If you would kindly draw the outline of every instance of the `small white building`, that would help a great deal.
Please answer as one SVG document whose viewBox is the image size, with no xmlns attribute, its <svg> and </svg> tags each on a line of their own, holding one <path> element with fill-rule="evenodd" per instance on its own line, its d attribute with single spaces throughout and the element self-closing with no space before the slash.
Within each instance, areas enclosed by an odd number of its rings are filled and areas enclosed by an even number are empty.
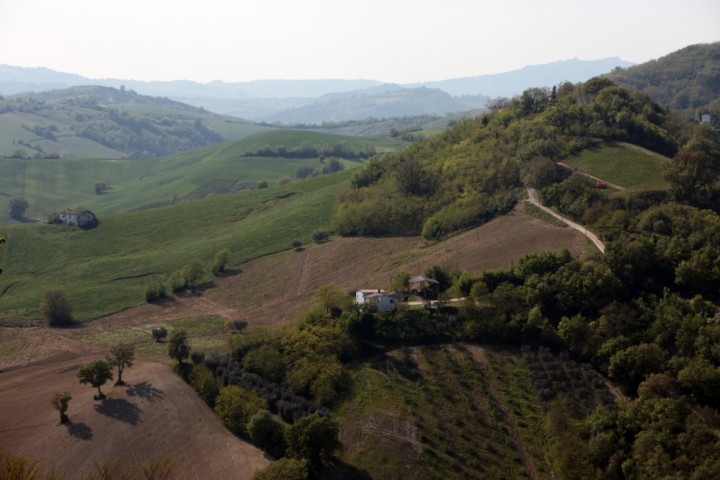
<svg viewBox="0 0 720 480">
<path fill-rule="evenodd" d="M 711 124 L 711 115 L 709 114 L 702 114 L 701 117 L 701 124 L 705 124 L 707 125 Z"/>
<path fill-rule="evenodd" d="M 355 303 L 358 305 L 364 305 L 368 306 L 372 305 L 377 307 L 378 311 L 385 312 L 395 310 L 400 299 L 399 295 L 394 293 L 386 295 L 384 290 L 380 289 L 362 289 L 356 291 L 356 296 Z"/>
<path fill-rule="evenodd" d="M 97 221 L 95 215 L 91 212 L 84 210 L 75 210 L 68 209 L 55 213 L 51 216 L 55 222 L 77 227 L 82 227 Z"/>
</svg>

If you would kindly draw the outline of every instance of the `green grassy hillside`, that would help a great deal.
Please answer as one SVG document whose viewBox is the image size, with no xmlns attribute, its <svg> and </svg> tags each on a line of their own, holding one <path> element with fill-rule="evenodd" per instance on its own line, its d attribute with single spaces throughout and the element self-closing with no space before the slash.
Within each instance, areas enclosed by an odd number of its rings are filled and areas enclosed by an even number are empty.
<svg viewBox="0 0 720 480">
<path fill-rule="evenodd" d="M 38 318 L 39 300 L 46 289 L 56 287 L 64 288 L 79 320 L 89 320 L 144 302 L 144 280 L 153 275 L 168 274 L 197 258 L 209 264 L 215 252 L 224 248 L 230 248 L 232 264 L 289 248 L 293 238 L 308 242 L 313 231 L 327 227 L 334 210 L 336 192 L 349 178 L 351 172 L 341 172 L 275 188 L 240 192 L 166 207 L 102 218 L 98 228 L 88 231 L 53 225 L 24 225 L 11 227 L 5 232 L 8 240 L 2 253 L 3 274 L 0 278 L 0 315 L 4 318 Z"/>
<path fill-rule="evenodd" d="M 620 143 L 586 150 L 563 161 L 565 163 L 579 170 L 632 190 L 666 189 L 670 186 L 663 176 L 662 167 L 669 159 L 659 154 L 630 144 Z"/>
<path fill-rule="evenodd" d="M 16 195 L 23 195 L 30 205 L 25 217 L 43 222 L 47 213 L 70 207 L 85 207 L 102 216 L 139 209 L 165 205 L 215 194 L 229 193 L 254 186 L 259 180 L 267 180 L 271 185 L 281 176 L 294 178 L 298 167 L 305 166 L 320 170 L 323 165 L 318 158 L 247 157 L 246 154 L 267 145 L 284 145 L 290 149 L 306 142 L 321 145 L 344 141 L 354 147 L 363 148 L 368 139 L 340 136 L 303 131 L 273 131 L 254 135 L 242 140 L 204 148 L 172 156 L 155 159 L 118 160 L 60 159 L 0 159 L 0 224 L 13 223 L 3 202 Z M 112 188 L 102 195 L 95 195 L 94 185 L 99 182 L 107 182 Z M 344 161 L 346 168 L 357 166 L 358 162 Z M 392 143 L 392 148 L 399 149 L 403 142 Z"/>
</svg>

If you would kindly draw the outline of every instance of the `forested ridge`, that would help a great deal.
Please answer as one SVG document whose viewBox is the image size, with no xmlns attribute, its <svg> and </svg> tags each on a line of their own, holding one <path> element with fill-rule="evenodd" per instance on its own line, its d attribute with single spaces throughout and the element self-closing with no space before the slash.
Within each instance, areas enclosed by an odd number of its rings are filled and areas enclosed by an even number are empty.
<svg viewBox="0 0 720 480">
<path fill-rule="evenodd" d="M 498 99 L 493 105 L 494 113 L 474 119 L 461 121 L 441 135 L 415 144 L 398 154 L 373 158 L 352 179 L 353 188 L 344 194 L 335 221 L 336 230 L 343 235 L 395 235 L 422 234 L 428 239 L 438 238 L 463 228 L 475 226 L 509 210 L 517 199 L 523 185 L 543 187 L 559 179 L 553 162 L 603 142 L 626 141 L 672 157 L 693 133 L 690 126 L 650 99 L 647 95 L 620 87 L 603 78 L 597 78 L 580 85 L 564 84 L 552 90 L 531 89 L 511 100 Z"/>
</svg>

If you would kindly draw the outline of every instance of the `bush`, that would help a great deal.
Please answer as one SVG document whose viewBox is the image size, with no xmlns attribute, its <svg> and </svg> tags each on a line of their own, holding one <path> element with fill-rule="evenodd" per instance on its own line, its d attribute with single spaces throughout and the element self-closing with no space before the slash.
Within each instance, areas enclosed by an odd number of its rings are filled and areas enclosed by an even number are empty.
<svg viewBox="0 0 720 480">
<path fill-rule="evenodd" d="M 65 326 L 71 324 L 73 319 L 72 313 L 72 309 L 62 289 L 50 289 L 45 292 L 41 306 L 41 311 L 44 317 L 47 319 L 50 326 Z"/>
<path fill-rule="evenodd" d="M 205 273 L 205 268 L 203 264 L 200 260 L 196 259 L 183 267 L 182 271 L 182 275 L 184 282 L 186 288 L 191 287 L 198 283 L 202 277 Z"/>
<path fill-rule="evenodd" d="M 297 251 L 301 251 L 302 249 L 302 241 L 297 239 L 296 239 L 291 242 L 291 247 Z"/>
<path fill-rule="evenodd" d="M 213 269 L 212 267 L 213 274 L 217 275 L 225 271 L 228 260 L 230 254 L 230 250 L 226 248 L 219 251 L 215 254 L 213 261 Z"/>
<path fill-rule="evenodd" d="M 330 235 L 328 232 L 322 231 L 314 231 L 312 234 L 312 238 L 315 243 L 320 243 L 325 242 L 329 240 Z"/>
<path fill-rule="evenodd" d="M 156 301 L 166 296 L 166 287 L 164 282 L 162 279 L 154 277 L 147 281 L 145 288 L 145 298 L 147 303 L 151 303 Z"/>
<path fill-rule="evenodd" d="M 196 391 L 201 398 L 212 408 L 215 404 L 216 398 L 219 393 L 219 386 L 217 378 L 213 374 L 211 370 L 206 365 L 195 365 L 189 375 L 188 379 L 190 384 Z"/>
</svg>

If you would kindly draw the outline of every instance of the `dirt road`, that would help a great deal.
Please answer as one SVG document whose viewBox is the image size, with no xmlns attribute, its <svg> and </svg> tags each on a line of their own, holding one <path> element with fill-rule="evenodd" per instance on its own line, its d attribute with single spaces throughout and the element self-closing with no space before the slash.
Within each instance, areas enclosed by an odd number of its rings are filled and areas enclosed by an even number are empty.
<svg viewBox="0 0 720 480">
<path fill-rule="evenodd" d="M 590 239 L 603 255 L 605 252 L 605 245 L 593 232 L 589 231 L 586 227 L 576 223 L 558 214 L 541 203 L 535 189 L 533 188 L 527 188 L 528 197 L 531 203 L 545 212 L 558 219 L 572 228 L 578 231 Z"/>
</svg>

